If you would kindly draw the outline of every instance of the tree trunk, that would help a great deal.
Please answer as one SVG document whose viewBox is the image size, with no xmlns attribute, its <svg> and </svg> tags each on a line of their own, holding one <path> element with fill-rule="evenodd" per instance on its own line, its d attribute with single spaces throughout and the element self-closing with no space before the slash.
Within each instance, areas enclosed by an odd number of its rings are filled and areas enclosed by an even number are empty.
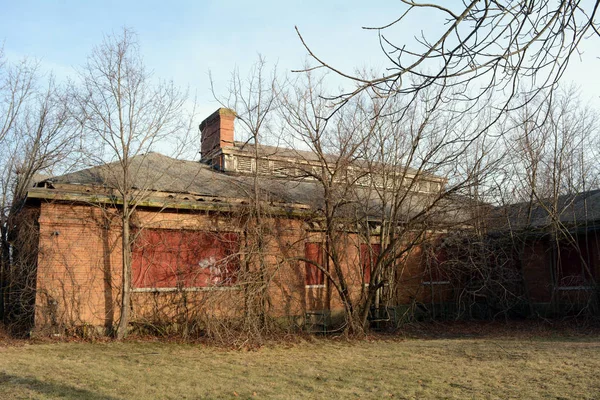
<svg viewBox="0 0 600 400">
<path fill-rule="evenodd" d="M 122 290 L 120 314 L 120 320 L 117 332 L 117 339 L 121 340 L 126 337 L 130 316 L 131 268 L 132 255 L 131 254 L 130 234 L 129 219 L 130 221 L 129 208 L 126 200 L 123 205 L 122 230 Z"/>
<path fill-rule="evenodd" d="M 9 257 L 10 249 L 7 238 L 6 222 L 3 221 L 0 227 L 0 301 L 0 321 L 6 322 L 6 308 L 8 304 L 6 300 L 8 283 L 8 275 L 10 264 L 10 259 Z"/>
</svg>

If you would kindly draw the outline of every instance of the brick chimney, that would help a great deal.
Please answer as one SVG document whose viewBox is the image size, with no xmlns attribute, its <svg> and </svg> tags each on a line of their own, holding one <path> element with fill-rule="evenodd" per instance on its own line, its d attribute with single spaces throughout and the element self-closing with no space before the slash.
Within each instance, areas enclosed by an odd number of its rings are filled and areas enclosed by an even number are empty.
<svg viewBox="0 0 600 400">
<path fill-rule="evenodd" d="M 201 161 L 222 166 L 222 160 L 215 160 L 219 153 L 218 150 L 227 147 L 233 146 L 234 142 L 234 123 L 236 114 L 233 110 L 225 108 L 219 108 L 202 122 L 199 127 L 201 132 Z M 217 157 L 220 159 L 223 157 Z"/>
</svg>

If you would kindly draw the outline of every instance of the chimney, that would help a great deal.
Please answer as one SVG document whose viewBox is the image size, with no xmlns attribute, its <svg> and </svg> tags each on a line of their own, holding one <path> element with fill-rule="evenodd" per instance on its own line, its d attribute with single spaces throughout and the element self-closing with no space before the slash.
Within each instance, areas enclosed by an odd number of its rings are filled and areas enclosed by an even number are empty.
<svg viewBox="0 0 600 400">
<path fill-rule="evenodd" d="M 201 123 L 199 127 L 201 132 L 201 161 L 211 164 L 222 164 L 222 156 L 215 160 L 215 156 L 219 156 L 219 150 L 225 147 L 233 146 L 234 142 L 234 122 L 236 115 L 235 111 L 225 108 L 219 108 Z"/>
</svg>

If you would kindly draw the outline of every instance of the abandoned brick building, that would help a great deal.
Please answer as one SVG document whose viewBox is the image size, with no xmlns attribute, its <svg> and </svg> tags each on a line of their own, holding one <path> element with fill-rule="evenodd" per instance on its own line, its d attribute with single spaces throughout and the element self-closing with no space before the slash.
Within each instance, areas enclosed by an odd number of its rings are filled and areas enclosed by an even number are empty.
<svg viewBox="0 0 600 400">
<path fill-rule="evenodd" d="M 137 207 L 133 223 L 137 234 L 133 250 L 132 319 L 168 318 L 181 312 L 183 296 L 187 313 L 192 308 L 219 315 L 231 311 L 238 296 L 237 274 L 244 257 L 240 247 L 246 236 L 246 219 L 255 172 L 261 175 L 259 182 L 269 228 L 265 263 L 269 265 L 269 313 L 273 315 L 304 316 L 308 311 L 340 308 L 339 300 L 321 272 L 299 258 L 310 258 L 324 265 L 323 233 L 312 217 L 321 200 L 317 185 L 302 171 L 318 167 L 311 152 L 260 146 L 260 154 L 256 157 L 255 148 L 233 140 L 234 112 L 220 108 L 202 123 L 201 162 L 177 160 L 155 153 L 138 156 L 134 161 L 134 186 L 146 190 Z M 37 264 L 35 268 L 35 326 L 112 325 L 117 321 L 121 276 L 121 247 L 117 196 L 110 182 L 115 165 L 107 164 L 38 182 L 28 193 L 27 205 L 36 222 L 39 240 Z M 350 286 L 357 296 L 369 279 L 367 254 L 378 246 L 374 239 L 368 244 L 356 234 L 348 233 L 344 262 Z M 422 270 L 406 271 L 403 304 L 424 294 Z M 442 190 L 444 179 L 429 176 L 414 190 L 422 195 Z"/>
<path fill-rule="evenodd" d="M 544 200 L 533 203 L 524 202 L 496 208 L 495 212 L 496 226 L 490 233 L 491 237 L 508 236 L 510 232 L 517 233 L 514 268 L 518 269 L 522 275 L 524 298 L 530 308 L 529 312 L 536 315 L 547 316 L 577 315 L 584 313 L 595 315 L 599 313 L 599 289 L 597 281 L 600 274 L 600 189 L 585 192 L 560 195 L 553 200 Z"/>
<path fill-rule="evenodd" d="M 312 216 L 321 207 L 322 193 L 306 171 L 320 166 L 311 152 L 265 146 L 254 146 L 234 141 L 234 111 L 220 108 L 201 124 L 201 162 L 178 160 L 154 153 L 137 156 L 133 163 L 133 184 L 141 193 L 133 221 L 134 234 L 132 276 L 132 320 L 169 320 L 203 313 L 218 316 L 234 315 L 241 302 L 239 285 L 241 266 L 249 256 L 248 231 L 255 228 L 247 220 L 256 185 L 260 186 L 261 202 L 268 228 L 260 260 L 268 277 L 268 314 L 302 319 L 312 312 L 335 311 L 343 306 L 322 271 L 302 259 L 326 265 L 322 229 Z M 35 291 L 34 324 L 36 329 L 86 325 L 112 327 L 118 321 L 122 264 L 117 195 L 111 182 L 114 164 L 107 164 L 38 182 L 28 193 L 27 208 L 35 221 L 38 253 L 35 269 Z M 402 268 L 397 277 L 399 288 L 385 305 L 393 309 L 424 304 L 446 304 L 456 297 L 456 289 L 448 276 L 423 261 L 423 246 L 416 246 L 402 261 Z M 519 266 L 533 302 L 550 303 L 556 278 L 549 270 L 554 254 L 541 240 L 523 247 Z M 359 296 L 370 279 L 370 267 L 380 248 L 377 237 L 367 239 L 350 230 L 344 240 L 343 263 L 351 295 Z M 445 178 L 423 174 L 412 188 L 415 196 L 434 196 L 444 190 Z M 599 253 L 596 240 L 588 253 L 591 268 L 597 268 Z M 443 264 L 445 254 L 436 255 L 436 268 Z M 570 253 L 559 257 L 570 260 Z"/>
</svg>

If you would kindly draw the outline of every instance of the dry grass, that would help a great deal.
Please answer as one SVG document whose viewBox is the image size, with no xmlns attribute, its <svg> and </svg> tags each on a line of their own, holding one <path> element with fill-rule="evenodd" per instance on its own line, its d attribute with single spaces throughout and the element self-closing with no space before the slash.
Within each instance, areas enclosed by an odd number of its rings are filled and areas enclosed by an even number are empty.
<svg viewBox="0 0 600 400">
<path fill-rule="evenodd" d="M 315 340 L 288 346 L 278 345 L 254 351 L 226 351 L 200 345 L 144 342 L 108 343 L 55 343 L 0 346 L 0 397 L 4 399 L 25 398 L 107 399 L 186 398 L 333 398 L 337 399 L 424 398 L 558 398 L 591 399 L 600 397 L 600 339 L 596 337 L 561 337 L 431 339 L 356 341 Z"/>
</svg>

